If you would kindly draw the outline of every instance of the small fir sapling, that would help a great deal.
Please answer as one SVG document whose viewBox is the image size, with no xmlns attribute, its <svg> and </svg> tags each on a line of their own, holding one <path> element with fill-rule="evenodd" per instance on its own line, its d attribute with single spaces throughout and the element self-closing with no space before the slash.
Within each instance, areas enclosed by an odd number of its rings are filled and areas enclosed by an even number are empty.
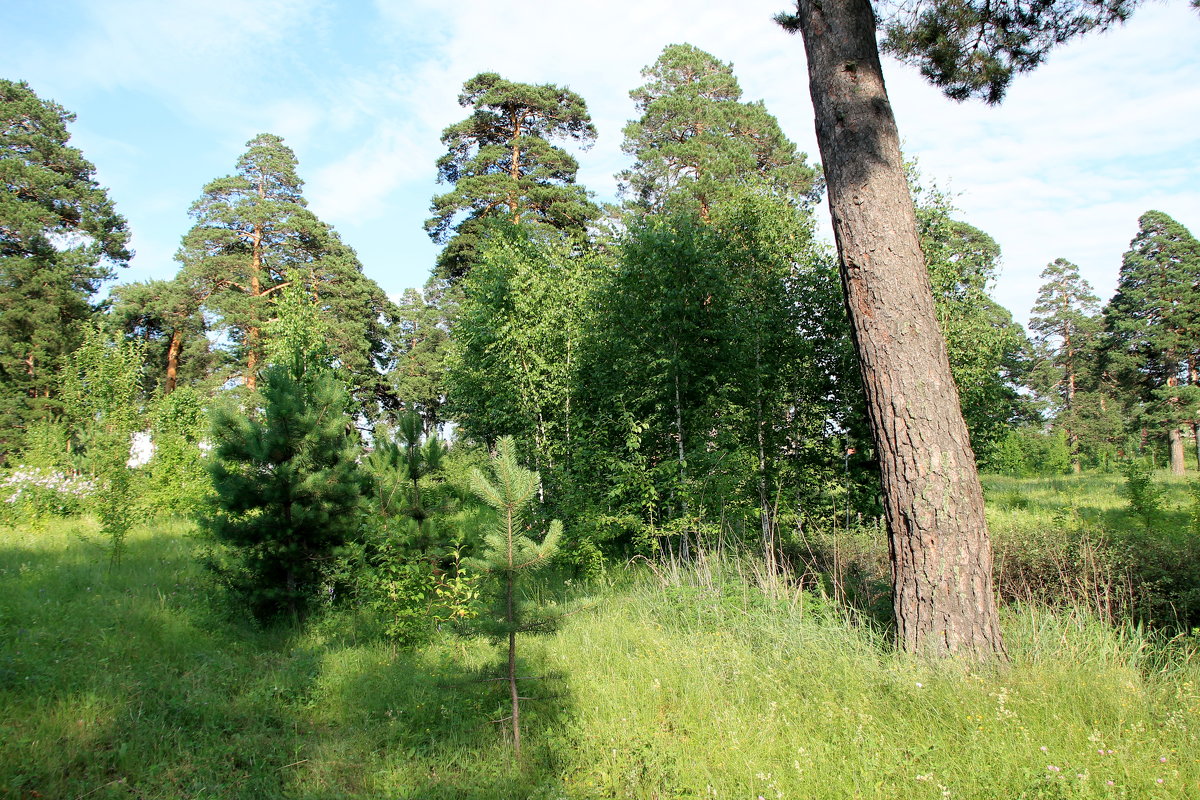
<svg viewBox="0 0 1200 800">
<path fill-rule="evenodd" d="M 485 535 L 482 554 L 471 561 L 475 568 L 493 577 L 492 612 L 480 616 L 472 626 L 477 633 L 507 644 L 507 674 L 503 679 L 508 685 L 511 702 L 511 715 L 498 721 L 511 721 L 514 758 L 520 758 L 520 699 L 517 671 L 517 634 L 542 634 L 552 632 L 560 620 L 559 614 L 531 603 L 524 590 L 524 578 L 545 567 L 556 552 L 562 535 L 562 523 L 558 520 L 553 520 L 540 544 L 524 533 L 528 528 L 526 517 L 540 481 L 539 473 L 518 466 L 513 437 L 504 437 L 498 442 L 496 455 L 491 462 L 491 478 L 478 469 L 472 474 L 472 486 L 474 493 L 497 513 L 495 523 Z"/>
</svg>

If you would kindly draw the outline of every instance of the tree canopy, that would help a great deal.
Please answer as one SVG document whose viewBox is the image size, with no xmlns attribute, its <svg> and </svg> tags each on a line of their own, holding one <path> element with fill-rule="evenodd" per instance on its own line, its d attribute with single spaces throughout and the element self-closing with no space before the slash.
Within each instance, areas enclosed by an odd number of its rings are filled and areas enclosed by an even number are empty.
<svg viewBox="0 0 1200 800">
<path fill-rule="evenodd" d="M 237 173 L 210 182 L 190 210 L 196 224 L 184 237 L 176 257 L 183 265 L 179 279 L 189 286 L 191 292 L 205 298 L 203 307 L 216 316 L 218 329 L 227 333 L 244 368 L 244 384 L 254 389 L 264 356 L 263 332 L 273 316 L 279 293 L 293 283 L 301 283 L 329 320 L 330 351 L 349 374 L 357 391 L 382 398 L 388 392 L 378 370 L 388 355 L 384 323 L 395 309 L 375 282 L 364 276 L 356 254 L 334 231 L 307 208 L 294 154 L 277 135 L 261 134 L 247 143 L 247 151 L 237 160 Z"/>
<path fill-rule="evenodd" d="M 95 181 L 95 168 L 69 141 L 73 115 L 55 102 L 39 98 L 27 83 L 0 80 L 0 207 L 0 379 L 0 461 L 11 450 L 29 421 L 56 412 L 57 374 L 67 356 L 82 340 L 82 324 L 92 312 L 91 298 L 103 281 L 114 277 L 116 269 L 128 263 L 129 230 L 105 190 Z"/>
<path fill-rule="evenodd" d="M 494 73 L 480 73 L 466 82 L 458 100 L 461 106 L 474 109 L 470 117 L 444 130 L 440 141 L 449 149 L 437 162 L 439 183 L 454 184 L 451 191 L 434 197 L 425 226 L 433 241 L 446 245 L 437 262 L 438 277 L 457 280 L 467 273 L 477 257 L 483 220 L 501 215 L 515 223 L 538 222 L 563 231 L 581 231 L 600 214 L 583 187 L 575 184 L 578 161 L 551 141 L 575 141 L 586 147 L 597 137 L 584 99 L 567 88 L 549 84 L 534 85 L 509 81 Z"/>
<path fill-rule="evenodd" d="M 623 192 L 641 209 L 659 209 L 670 196 L 687 197 L 706 217 L 712 205 L 735 190 L 738 183 L 755 179 L 786 196 L 801 200 L 814 200 L 819 184 L 816 171 L 786 136 L 762 102 L 742 102 L 742 91 L 731 66 L 689 43 L 666 46 L 654 64 L 641 71 L 647 82 L 629 93 L 642 117 L 625 126 L 623 150 L 636 159 L 634 166 L 619 175 Z"/>
</svg>

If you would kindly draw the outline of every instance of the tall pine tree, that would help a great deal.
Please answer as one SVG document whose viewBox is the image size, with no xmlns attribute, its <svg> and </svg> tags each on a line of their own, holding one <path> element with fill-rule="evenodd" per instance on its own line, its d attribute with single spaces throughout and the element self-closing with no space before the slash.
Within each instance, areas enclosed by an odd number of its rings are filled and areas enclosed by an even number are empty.
<svg viewBox="0 0 1200 800">
<path fill-rule="evenodd" d="M 1066 432 L 1074 472 L 1081 470 L 1078 394 L 1089 364 L 1094 358 L 1100 329 L 1099 300 L 1089 283 L 1080 275 L 1078 267 L 1068 260 L 1060 258 L 1047 265 L 1040 275 L 1043 282 L 1032 310 L 1029 327 L 1036 333 L 1035 341 L 1044 367 L 1040 384 L 1057 399 L 1056 424 Z"/>
<path fill-rule="evenodd" d="M 597 135 L 583 98 L 569 89 L 549 84 L 532 85 L 505 80 L 495 73 L 482 73 L 467 81 L 459 98 L 460 105 L 474 109 L 470 117 L 445 129 L 440 140 L 449 150 L 437 162 L 439 182 L 453 184 L 453 191 L 435 196 L 430 209 L 433 215 L 424 225 L 434 241 L 446 245 L 437 262 L 436 275 L 454 281 L 466 274 L 478 257 L 485 220 L 499 216 L 514 223 L 539 222 L 562 231 L 581 231 L 600 214 L 583 187 L 576 184 L 577 160 L 551 140 L 572 140 L 588 147 Z"/>
<path fill-rule="evenodd" d="M 1139 217 L 1139 229 L 1123 259 L 1117 291 L 1106 310 L 1106 323 L 1114 342 L 1126 357 L 1125 381 L 1137 388 L 1151 418 L 1166 428 L 1172 472 L 1184 474 L 1183 425 L 1194 425 L 1196 419 L 1200 349 L 1200 244 L 1187 228 L 1163 212 L 1151 210 Z"/>
<path fill-rule="evenodd" d="M 25 82 L 0 81 L 0 243 L 0 462 L 19 445 L 23 431 L 30 422 L 59 412 L 56 377 L 66 357 L 82 340 L 82 324 L 92 313 L 91 297 L 129 258 L 127 225 L 94 177 L 95 169 L 69 141 L 68 126 L 76 117 L 53 101 L 41 100 Z"/>
<path fill-rule="evenodd" d="M 784 134 L 762 102 L 749 103 L 741 101 L 742 91 L 730 65 L 689 44 L 668 45 L 653 65 L 641 71 L 647 83 L 629 93 L 642 117 L 625 126 L 623 150 L 637 159 L 634 167 L 619 174 L 623 192 L 642 210 L 659 210 L 669 197 L 686 198 L 706 220 L 714 203 L 729 197 L 732 187 L 755 179 L 787 197 L 814 200 L 818 184 L 817 172 Z"/>
<path fill-rule="evenodd" d="M 219 324 L 233 342 L 244 370 L 244 384 L 253 390 L 264 361 L 264 329 L 273 317 L 278 294 L 294 280 L 303 282 L 308 293 L 330 321 L 331 353 L 351 377 L 357 394 L 387 398 L 388 391 L 378 369 L 388 354 L 383 320 L 395 312 L 380 287 L 365 276 L 353 250 L 307 208 L 294 154 L 277 135 L 261 134 L 248 142 L 246 151 L 238 160 L 236 174 L 210 182 L 190 211 L 197 223 L 184 237 L 176 257 L 183 265 L 179 279 L 207 298 L 202 306 L 219 318 Z"/>
</svg>

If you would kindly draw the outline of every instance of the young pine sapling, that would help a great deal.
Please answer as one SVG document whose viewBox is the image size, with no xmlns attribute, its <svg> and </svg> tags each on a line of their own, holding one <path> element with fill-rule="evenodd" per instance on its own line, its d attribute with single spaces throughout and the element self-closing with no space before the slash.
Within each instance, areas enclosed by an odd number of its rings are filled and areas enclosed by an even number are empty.
<svg viewBox="0 0 1200 800">
<path fill-rule="evenodd" d="M 471 478 L 475 494 L 497 512 L 496 523 L 485 536 L 482 556 L 473 560 L 475 567 L 495 578 L 492 613 L 483 615 L 474 624 L 478 631 L 500 642 L 507 641 L 507 681 L 511 702 L 511 725 L 515 758 L 520 758 L 520 700 L 517 671 L 517 634 L 551 633 L 559 622 L 559 615 L 530 603 L 523 591 L 523 578 L 545 567 L 557 550 L 563 527 L 559 520 L 552 521 L 543 540 L 539 544 L 523 532 L 527 529 L 525 518 L 540 481 L 539 474 L 518 466 L 513 437 L 504 437 L 498 442 L 496 455 L 491 462 L 492 478 L 476 469 Z"/>
</svg>

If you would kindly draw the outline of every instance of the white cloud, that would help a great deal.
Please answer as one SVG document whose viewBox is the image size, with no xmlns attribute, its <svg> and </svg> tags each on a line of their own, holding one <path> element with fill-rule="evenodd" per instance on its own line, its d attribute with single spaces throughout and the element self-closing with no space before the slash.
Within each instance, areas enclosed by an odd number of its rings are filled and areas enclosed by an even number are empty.
<svg viewBox="0 0 1200 800">
<path fill-rule="evenodd" d="M 787 0 L 746 0 L 736 7 L 670 0 L 615 0 L 602 4 L 420 0 L 381 0 L 343 5 L 321 0 L 109 0 L 102 4 L 77 3 L 87 24 L 56 39 L 12 39 L 8 61 L 29 66 L 26 74 L 51 84 L 116 96 L 122 91 L 150 98 L 159 116 L 104 130 L 88 121 L 90 136 L 125 169 L 139 169 L 135 152 L 149 150 L 140 127 L 159 127 L 146 135 L 178 138 L 178 164 L 158 160 L 144 166 L 143 188 L 122 188 L 140 204 L 181 197 L 175 230 L 158 231 L 165 214 L 130 215 L 141 251 L 159 261 L 175 249 L 187 204 L 205 180 L 229 172 L 245 141 L 260 130 L 281 133 L 298 153 L 313 208 L 353 236 L 369 270 L 384 268 L 365 258 L 371 252 L 408 266 L 381 279 L 389 290 L 422 283 L 431 252 L 420 240 L 424 209 L 437 187 L 434 165 L 442 129 L 467 114 L 455 101 L 465 79 L 489 69 L 515 80 L 568 85 L 587 100 L 600 135 L 594 149 L 580 154 L 580 180 L 604 200 L 615 196 L 614 174 L 628 163 L 620 149 L 622 128 L 635 111 L 627 95 L 666 44 L 690 42 L 733 64 L 748 100 L 763 99 L 790 136 L 817 161 L 802 42 L 770 21 Z M 996 294 L 1021 319 L 1029 312 L 1042 266 L 1057 256 L 1077 261 L 1103 297 L 1112 291 L 1119 262 L 1143 210 L 1160 207 L 1200 234 L 1200 169 L 1193 153 L 1200 128 L 1200 20 L 1184 2 L 1140 7 L 1127 27 L 1061 47 L 1037 72 L 1017 78 L 1005 103 L 997 108 L 947 101 L 909 68 L 890 62 L 884 67 L 907 153 L 918 157 L 925 175 L 957 192 L 963 218 L 993 235 L 1003 247 L 1005 264 Z M 126 137 L 139 143 L 128 153 L 111 144 Z"/>
</svg>

